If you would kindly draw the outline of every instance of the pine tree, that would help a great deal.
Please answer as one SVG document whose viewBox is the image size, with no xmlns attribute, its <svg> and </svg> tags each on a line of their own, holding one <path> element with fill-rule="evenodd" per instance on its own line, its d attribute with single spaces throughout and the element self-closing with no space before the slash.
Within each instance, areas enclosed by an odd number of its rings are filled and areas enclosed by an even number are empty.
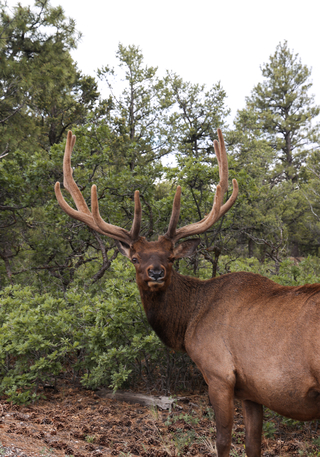
<svg viewBox="0 0 320 457">
<path fill-rule="evenodd" d="M 312 149 L 319 140 L 319 127 L 316 123 L 316 118 L 320 111 L 319 107 L 314 104 L 314 97 L 309 93 L 312 86 L 310 69 L 301 63 L 299 56 L 291 51 L 286 41 L 278 45 L 275 52 L 261 68 L 264 80 L 255 86 L 247 100 L 246 108 L 238 112 L 235 122 L 236 129 L 233 135 L 234 148 L 239 166 L 244 167 L 249 179 L 255 184 L 255 188 L 247 196 L 246 210 L 242 215 L 242 231 L 247 237 L 250 256 L 254 250 L 253 243 L 259 248 L 261 258 L 267 255 L 276 259 L 276 266 L 287 252 L 295 256 L 300 255 L 300 250 L 305 250 L 308 243 L 303 221 L 309 210 L 301 190 L 306 178 L 305 167 L 306 161 Z M 279 254 L 273 254 L 277 249 Z"/>
<path fill-rule="evenodd" d="M 34 8 L 18 6 L 14 8 L 14 12 L 11 16 L 6 5 L 1 3 L 0 16 L 0 94 L 1 98 L 0 113 L 0 150 L 14 150 L 16 146 L 33 149 L 39 147 L 48 150 L 51 145 L 61 141 L 65 132 L 73 125 L 78 125 L 84 122 L 87 114 L 98 98 L 97 84 L 93 78 L 81 74 L 70 55 L 70 51 L 76 47 L 81 35 L 76 30 L 74 20 L 65 18 L 62 7 L 52 8 L 48 0 L 36 0 Z"/>
<path fill-rule="evenodd" d="M 255 86 L 250 97 L 247 98 L 247 106 L 245 111 L 253 111 L 255 120 L 252 126 L 253 132 L 257 131 L 262 133 L 276 152 L 276 165 L 272 178 L 274 183 L 284 180 L 289 180 L 296 183 L 299 178 L 299 172 L 308 154 L 308 150 L 314 143 L 319 141 L 319 127 L 314 121 L 320 111 L 320 107 L 314 104 L 314 96 L 309 94 L 312 84 L 311 79 L 311 69 L 301 63 L 301 59 L 289 49 L 287 41 L 277 46 L 275 53 L 271 56 L 269 62 L 261 66 L 262 75 L 265 80 Z"/>
<path fill-rule="evenodd" d="M 120 43 L 116 54 L 119 62 L 119 67 L 117 73 L 113 68 L 105 67 L 99 70 L 98 75 L 102 81 L 106 81 L 110 92 L 110 96 L 113 108 L 110 114 L 110 121 L 113 125 L 113 131 L 122 137 L 122 144 L 118 146 L 117 156 L 122 157 L 122 163 L 132 171 L 138 166 L 144 166 L 170 153 L 172 149 L 170 137 L 170 125 L 166 122 L 167 112 L 171 102 L 166 89 L 165 81 L 157 76 L 157 68 L 144 65 L 142 53 L 138 46 L 131 45 L 126 47 Z M 113 81 L 116 76 L 118 83 L 118 87 L 113 87 Z M 123 82 L 121 89 L 119 82 L 121 78 Z"/>
</svg>

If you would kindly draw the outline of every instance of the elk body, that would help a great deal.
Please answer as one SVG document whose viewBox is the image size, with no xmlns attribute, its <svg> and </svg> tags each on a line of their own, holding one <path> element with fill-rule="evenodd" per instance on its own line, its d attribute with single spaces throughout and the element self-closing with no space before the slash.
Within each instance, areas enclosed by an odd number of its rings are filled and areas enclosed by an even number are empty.
<svg viewBox="0 0 320 457">
<path fill-rule="evenodd" d="M 285 287 L 257 274 L 245 273 L 232 273 L 205 281 L 181 275 L 172 269 L 174 260 L 191 255 L 198 245 L 199 239 L 189 239 L 176 245 L 179 239 L 204 232 L 230 208 L 236 199 L 238 190 L 237 182 L 233 180 L 233 193 L 224 205 L 223 198 L 228 186 L 228 172 L 226 152 L 222 132 L 218 130 L 219 142 L 215 141 L 214 145 L 219 165 L 220 178 L 211 212 L 201 221 L 178 229 L 181 190 L 179 185 L 174 199 L 172 214 L 167 232 L 156 241 L 149 242 L 139 235 L 141 219 L 141 208 L 138 190 L 135 194 L 135 213 L 131 231 L 104 222 L 99 213 L 96 186 L 92 187 L 92 213 L 88 208 L 82 195 L 72 177 L 71 154 L 76 139 L 69 131 L 64 159 L 64 186 L 71 194 L 79 211 L 72 209 L 65 201 L 61 193 L 59 182 L 55 187 L 57 198 L 62 209 L 72 217 L 85 223 L 91 228 L 116 240 L 119 250 L 135 265 L 137 282 L 146 316 L 151 326 L 166 345 L 174 349 L 186 351 L 201 371 L 208 386 L 210 400 L 216 416 L 218 457 L 227 457 L 230 450 L 235 397 L 242 401 L 246 431 L 246 452 L 249 457 L 259 457 L 261 453 L 261 439 L 263 415 L 263 405 L 281 414 L 294 419 L 306 421 L 320 418 L 320 284 L 295 287 Z"/>
</svg>

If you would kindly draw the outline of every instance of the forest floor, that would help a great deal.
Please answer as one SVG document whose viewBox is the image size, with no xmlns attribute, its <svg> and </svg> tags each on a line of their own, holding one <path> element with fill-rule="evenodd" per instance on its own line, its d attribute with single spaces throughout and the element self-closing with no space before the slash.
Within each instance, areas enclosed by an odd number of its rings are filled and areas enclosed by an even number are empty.
<svg viewBox="0 0 320 457">
<path fill-rule="evenodd" d="M 158 408 L 126 403 L 112 398 L 106 398 L 93 391 L 62 385 L 59 389 L 45 394 L 46 398 L 32 405 L 24 406 L 12 405 L 4 401 L 0 401 L 0 456 L 49 457 L 57 456 L 61 457 L 128 456 L 158 457 L 181 456 L 216 456 L 215 445 L 216 431 L 213 412 L 210 406 L 206 395 L 185 394 L 184 399 L 175 402 L 172 410 L 162 410 Z M 317 422 L 307 423 L 299 423 L 282 418 L 267 411 L 265 415 L 262 448 L 262 455 L 266 457 L 281 456 L 320 456 L 320 435 Z M 231 453 L 232 457 L 245 456 L 244 437 L 244 428 L 240 404 L 236 404 Z"/>
</svg>

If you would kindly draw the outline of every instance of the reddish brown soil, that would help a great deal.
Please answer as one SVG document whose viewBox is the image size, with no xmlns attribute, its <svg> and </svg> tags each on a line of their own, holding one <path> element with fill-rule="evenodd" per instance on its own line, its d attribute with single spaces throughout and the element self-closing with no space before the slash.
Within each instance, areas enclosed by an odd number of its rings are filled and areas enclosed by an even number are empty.
<svg viewBox="0 0 320 457">
<path fill-rule="evenodd" d="M 21 406 L 10 405 L 3 400 L 0 404 L 0 455 L 37 457 L 62 456 L 85 457 L 94 456 L 132 456 L 154 457 L 181 456 L 216 456 L 214 444 L 216 432 L 213 414 L 206 395 L 187 395 L 184 401 L 179 401 L 171 412 L 134 404 L 129 404 L 106 398 L 100 398 L 96 393 L 86 390 L 61 386 L 58 391 L 46 394 L 46 400 L 42 400 L 35 405 Z M 266 428 L 263 440 L 263 456 L 320 456 L 320 440 L 316 422 L 309 424 L 286 422 L 270 413 L 265 418 Z M 244 441 L 244 427 L 239 404 L 236 409 L 231 456 L 245 456 Z"/>
</svg>

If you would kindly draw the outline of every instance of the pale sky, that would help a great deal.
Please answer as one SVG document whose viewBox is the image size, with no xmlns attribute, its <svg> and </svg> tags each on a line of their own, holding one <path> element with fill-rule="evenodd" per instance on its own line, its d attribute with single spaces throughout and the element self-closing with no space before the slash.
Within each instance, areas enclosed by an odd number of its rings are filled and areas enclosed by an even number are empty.
<svg viewBox="0 0 320 457">
<path fill-rule="evenodd" d="M 62 5 L 66 15 L 75 19 L 78 29 L 84 34 L 77 50 L 71 54 L 84 74 L 96 75 L 96 69 L 107 65 L 116 66 L 117 62 L 115 56 L 119 41 L 125 46 L 133 44 L 140 47 L 143 53 L 146 65 L 158 67 L 160 74 L 164 74 L 167 69 L 175 72 L 185 80 L 210 86 L 220 80 L 227 94 L 227 104 L 232 110 L 232 121 L 237 109 L 244 108 L 245 96 L 249 96 L 253 87 L 262 80 L 260 65 L 268 61 L 270 55 L 273 54 L 278 43 L 287 40 L 290 48 L 301 57 L 302 63 L 312 68 L 313 87 L 311 93 L 315 94 L 315 102 L 320 105 L 320 37 L 319 28 L 320 6 L 319 0 L 271 0 L 262 2 L 258 0 L 226 0 L 222 1 L 208 0 L 189 1 L 173 0 L 154 1 L 150 0 L 92 0 L 88 1 L 70 0 L 50 0 L 53 6 Z M 20 0 L 21 5 L 34 5 L 32 0 Z M 14 0 L 7 0 L 10 7 L 19 3 Z"/>
</svg>

